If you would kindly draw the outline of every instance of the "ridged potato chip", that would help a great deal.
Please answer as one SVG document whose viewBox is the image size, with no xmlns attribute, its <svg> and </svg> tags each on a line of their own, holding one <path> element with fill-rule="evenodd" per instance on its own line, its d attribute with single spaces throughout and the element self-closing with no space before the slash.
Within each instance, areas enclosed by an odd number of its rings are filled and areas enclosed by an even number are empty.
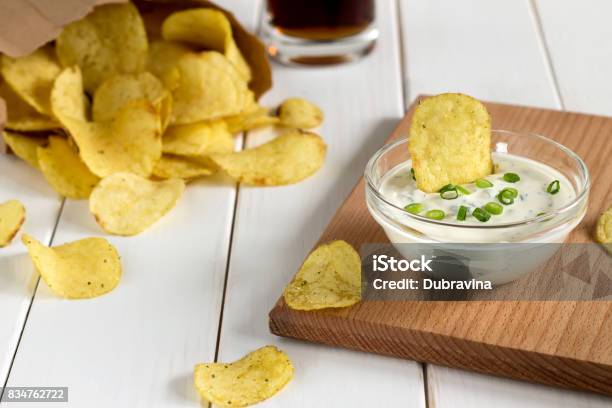
<svg viewBox="0 0 612 408">
<path fill-rule="evenodd" d="M 178 81 L 172 92 L 173 98 L 173 115 L 175 124 L 186 124 L 219 118 L 240 113 L 249 105 L 252 95 L 248 89 L 246 82 L 241 78 L 233 66 L 222 54 L 213 51 L 194 54 L 186 54 L 179 60 L 175 69 L 176 77 Z"/>
<path fill-rule="evenodd" d="M 491 156 L 491 118 L 485 107 L 477 100 L 466 95 L 449 93 L 428 98 L 420 102 L 413 116 L 410 131 L 409 148 L 418 188 L 424 192 L 433 193 L 448 184 L 461 184 L 468 183 L 491 174 L 493 167 Z"/>
<path fill-rule="evenodd" d="M 266 185 L 270 186 L 296 183 L 312 175 L 323 165 L 327 147 L 323 140 L 317 134 L 297 130 L 285 133 L 269 142 L 255 148 L 234 153 L 226 154 L 214 154 L 210 156 L 213 161 L 233 178 L 242 183 L 254 185 Z"/>
<path fill-rule="evenodd" d="M 6 144 L 16 156 L 22 159 L 36 169 L 41 169 L 38 162 L 37 151 L 38 147 L 47 144 L 48 140 L 47 137 L 33 137 L 7 131 L 3 131 L 3 137 Z"/>
<path fill-rule="evenodd" d="M 53 85 L 50 98 L 53 115 L 60 121 L 65 117 L 86 121 L 88 118 L 88 100 L 84 94 L 83 87 L 82 73 L 79 67 L 75 66 L 63 70 L 57 77 Z"/>
<path fill-rule="evenodd" d="M 156 76 L 148 72 L 144 72 L 139 74 L 126 74 L 113 76 L 101 83 L 95 92 L 92 107 L 92 117 L 94 121 L 109 121 L 113 119 L 121 109 L 129 102 L 133 100 L 146 99 L 158 109 L 162 118 L 162 122 L 169 122 L 171 111 L 171 97 L 170 93 Z"/>
<path fill-rule="evenodd" d="M 84 199 L 88 198 L 100 179 L 94 174 L 89 169 L 82 161 L 77 152 L 71 147 L 66 139 L 58 136 L 50 136 L 48 146 L 44 147 L 38 147 L 37 152 L 37 157 L 40 168 L 45 178 L 57 193 L 64 197 L 75 199 Z"/>
<path fill-rule="evenodd" d="M 56 41 L 57 54 L 60 61 L 64 67 L 78 65 L 83 72 L 84 88 L 92 94 L 105 79 L 118 74 L 133 74 L 142 72 L 146 68 L 148 44 L 144 24 L 138 11 L 132 3 L 103 5 L 96 7 L 93 12 L 85 17 L 66 26 Z"/>
<path fill-rule="evenodd" d="M 269 109 L 267 108 L 256 105 L 254 109 L 248 111 L 240 114 L 222 118 L 227 124 L 230 133 L 234 134 L 258 128 L 279 124 L 279 118 L 269 114 Z"/>
<path fill-rule="evenodd" d="M 159 179 L 166 179 L 179 178 L 188 180 L 204 176 L 208 176 L 217 172 L 217 167 L 208 157 L 197 157 L 177 156 L 164 154 L 161 159 L 157 162 L 152 175 Z"/>
<path fill-rule="evenodd" d="M 352 246 L 344 241 L 338 240 L 317 247 L 307 258 L 299 271 L 284 291 L 284 300 L 290 308 L 298 310 L 312 310 L 330 308 L 346 307 L 358 303 L 361 299 L 361 260 L 358 254 Z"/>
<path fill-rule="evenodd" d="M 279 119 L 282 126 L 292 127 L 304 129 L 308 129 L 316 127 L 322 123 L 324 116 L 320 108 L 308 101 L 302 98 L 290 98 L 283 101 L 279 108 Z"/>
<path fill-rule="evenodd" d="M 162 35 L 165 40 L 181 42 L 204 49 L 217 51 L 223 54 L 234 66 L 243 79 L 248 83 L 251 79 L 251 70 L 236 44 L 233 37 L 230 22 L 222 12 L 211 8 L 200 8 L 198 9 L 190 9 L 173 13 L 164 22 L 162 26 Z"/>
<path fill-rule="evenodd" d="M 38 49 L 32 53 L 24 57 L 14 59 L 2 54 L 2 58 L 0 71 L 5 80 L 20 98 L 26 102 L 38 112 L 47 116 L 51 115 L 50 99 L 50 95 L 54 80 L 61 71 L 61 67 L 56 57 L 54 49 L 52 45 L 47 45 Z"/>
<path fill-rule="evenodd" d="M 10 87 L 6 82 L 0 80 L 0 97 L 6 102 L 7 118 L 5 125 L 7 129 L 18 131 L 39 131 L 57 129 L 61 126 L 58 122 L 49 116 L 44 115 L 40 113 L 20 98 Z"/>
<path fill-rule="evenodd" d="M 607 251 L 612 255 L 612 207 L 609 207 L 599 218 L 596 227 L 595 233 L 595 237 L 598 242 L 602 244 Z"/>
<path fill-rule="evenodd" d="M 233 151 L 234 143 L 232 134 L 228 131 L 226 123 L 221 120 L 215 120 L 183 125 L 170 126 L 164 133 L 162 139 L 162 152 L 170 154 L 188 156 L 201 156 L 214 153 L 228 153 Z"/>
<path fill-rule="evenodd" d="M 27 248 L 34 265 L 49 288 L 56 296 L 72 299 L 85 299 L 92 298 L 106 294 L 115 288 L 121 279 L 122 269 L 120 258 L 114 246 L 102 238 L 87 238 L 53 247 L 47 247 L 29 235 L 23 234 L 22 241 Z"/>
<path fill-rule="evenodd" d="M 172 179 L 161 181 L 152 181 L 131 173 L 117 173 L 103 179 L 91 194 L 89 203 L 91 212 L 100 226 L 107 232 L 118 235 L 128 236 L 137 234 L 145 230 L 161 218 L 174 207 L 184 190 L 185 184 L 182 179 Z"/>
<path fill-rule="evenodd" d="M 0 204 L 0 247 L 4 247 L 10 243 L 25 221 L 25 208 L 18 200 L 10 200 Z"/>
<path fill-rule="evenodd" d="M 294 371 L 293 365 L 289 358 L 284 352 L 273 346 L 265 346 L 248 354 L 243 358 L 232 363 L 208 363 L 195 365 L 194 374 L 194 384 L 200 396 L 207 401 L 222 407 L 247 407 L 272 397 L 285 387 L 293 377 Z"/>
</svg>

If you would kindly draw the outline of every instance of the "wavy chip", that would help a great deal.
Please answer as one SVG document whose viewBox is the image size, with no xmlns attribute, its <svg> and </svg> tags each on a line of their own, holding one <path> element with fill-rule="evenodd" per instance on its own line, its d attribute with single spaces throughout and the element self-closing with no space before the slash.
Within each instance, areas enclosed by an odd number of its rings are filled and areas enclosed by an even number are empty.
<svg viewBox="0 0 612 408">
<path fill-rule="evenodd" d="M 223 118 L 223 119 L 227 124 L 230 133 L 234 134 L 263 127 L 279 124 L 280 121 L 278 117 L 272 116 L 269 113 L 269 109 L 261 106 L 255 105 L 255 108 L 244 113 Z"/>
<path fill-rule="evenodd" d="M 318 126 L 322 123 L 324 116 L 320 108 L 308 101 L 302 98 L 287 98 L 280 106 L 278 111 L 280 124 L 283 126 L 305 129 L 313 128 Z"/>
<path fill-rule="evenodd" d="M 215 153 L 228 153 L 233 151 L 234 143 L 233 136 L 228 130 L 226 123 L 221 120 L 216 120 L 183 125 L 170 126 L 163 135 L 162 140 L 162 147 L 163 153 L 188 156 L 200 156 Z"/>
<path fill-rule="evenodd" d="M 131 173 L 117 173 L 103 179 L 93 191 L 90 197 L 90 210 L 98 223 L 105 231 L 113 234 L 129 236 L 137 234 L 145 230 L 161 218 L 174 207 L 184 190 L 185 184 L 182 179 L 172 179 L 161 181 L 152 181 Z"/>
<path fill-rule="evenodd" d="M 56 129 L 62 127 L 59 123 L 49 116 L 41 114 L 19 97 L 10 87 L 6 82 L 0 81 L 0 97 L 6 102 L 7 116 L 7 120 L 5 126 L 8 129 L 16 131 L 40 131 Z"/>
<path fill-rule="evenodd" d="M 273 346 L 265 346 L 248 354 L 241 359 L 232 363 L 208 363 L 195 365 L 194 374 L 194 380 L 195 386 L 201 398 L 214 404 L 225 407 L 244 407 L 252 405 L 272 397 L 285 387 L 293 377 L 294 371 L 293 365 L 289 358 L 284 352 Z"/>
<path fill-rule="evenodd" d="M 89 169 L 80 158 L 77 151 L 73 149 L 65 138 L 53 136 L 48 139 L 48 146 L 44 147 L 38 147 L 37 152 L 37 157 L 40 168 L 45 178 L 57 193 L 64 197 L 75 199 L 84 199 L 88 198 L 100 179 L 94 174 Z"/>
<path fill-rule="evenodd" d="M 284 300 L 290 308 L 298 310 L 312 310 L 330 308 L 346 307 L 358 303 L 361 299 L 361 259 L 353 247 L 345 241 L 338 240 L 319 246 L 307 257 L 299 271 L 284 291 Z"/>
<path fill-rule="evenodd" d="M 254 185 L 265 185 L 270 186 L 296 183 L 314 174 L 323 164 L 326 154 L 326 145 L 319 135 L 299 130 L 295 130 L 286 133 L 269 142 L 255 148 L 234 153 L 226 154 L 210 154 L 211 159 L 222 169 L 232 177 L 242 183 Z"/>
<path fill-rule="evenodd" d="M 38 147 L 46 145 L 48 141 L 47 137 L 36 137 L 5 131 L 3 133 L 3 137 L 6 144 L 16 156 L 20 158 L 35 168 L 40 169 L 38 161 L 37 152 Z"/>
<path fill-rule="evenodd" d="M 15 92 L 22 99 L 39 113 L 47 116 L 51 115 L 50 96 L 52 86 L 55 79 L 61 70 L 61 66 L 57 60 L 54 47 L 50 44 L 37 49 L 32 53 L 24 57 L 18 58 L 12 58 L 2 54 L 0 71 L 5 80 Z"/>
<path fill-rule="evenodd" d="M 0 204 L 0 247 L 4 247 L 10 243 L 25 221 L 25 209 L 22 203 L 16 200 L 10 200 Z"/>
<path fill-rule="evenodd" d="M 133 74 L 142 72 L 146 68 L 148 45 L 144 24 L 138 11 L 134 5 L 130 3 L 124 4 L 113 4 L 96 7 L 94 11 L 82 19 L 66 26 L 56 41 L 58 58 L 64 67 L 78 65 L 83 72 L 84 84 L 86 90 L 92 94 L 105 79 L 118 74 Z"/>
<path fill-rule="evenodd" d="M 207 52 L 186 54 L 178 62 L 174 70 L 177 83 L 171 86 L 173 98 L 173 115 L 175 124 L 186 124 L 219 118 L 240 113 L 248 107 L 252 99 L 252 92 L 247 88 L 247 84 L 239 75 L 233 66 L 224 56 L 217 52 L 211 51 Z"/>
<path fill-rule="evenodd" d="M 437 192 L 442 187 L 448 184 L 465 184 L 491 174 L 493 167 L 491 156 L 491 118 L 484 105 L 474 98 L 461 94 L 447 93 L 428 98 L 420 102 L 413 116 L 410 131 L 409 148 L 418 188 L 429 193 Z"/>
<path fill-rule="evenodd" d="M 160 160 L 157 163 L 153 171 L 153 176 L 160 179 L 166 179 L 179 178 L 189 180 L 200 177 L 212 175 L 217 172 L 218 168 L 208 157 L 197 157 L 177 156 L 164 154 Z"/>
<path fill-rule="evenodd" d="M 165 40 L 181 42 L 204 49 L 220 52 L 231 62 L 243 79 L 247 82 L 251 81 L 252 74 L 249 66 L 235 42 L 233 37 L 231 25 L 225 14 L 218 10 L 210 8 L 201 8 L 197 9 L 190 9 L 173 13 L 165 20 L 162 26 L 162 35 Z"/>
<path fill-rule="evenodd" d="M 71 299 L 85 299 L 92 298 L 106 294 L 115 288 L 121 279 L 122 269 L 120 258 L 115 247 L 103 238 L 87 238 L 53 247 L 47 247 L 25 233 L 22 237 L 22 241 L 27 248 L 34 265 L 51 291 L 58 296 Z"/>
<path fill-rule="evenodd" d="M 609 207 L 599 218 L 596 227 L 595 233 L 595 237 L 598 242 L 602 244 L 607 251 L 612 255 L 612 207 Z"/>
</svg>

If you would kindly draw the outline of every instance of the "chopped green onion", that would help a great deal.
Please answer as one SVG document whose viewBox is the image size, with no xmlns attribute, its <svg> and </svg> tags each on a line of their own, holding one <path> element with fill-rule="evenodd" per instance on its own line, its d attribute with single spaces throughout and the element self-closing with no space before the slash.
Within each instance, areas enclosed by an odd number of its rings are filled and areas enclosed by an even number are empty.
<svg viewBox="0 0 612 408">
<path fill-rule="evenodd" d="M 502 190 L 501 193 L 504 196 L 512 198 L 517 198 L 518 196 L 518 190 L 514 188 L 507 187 Z"/>
<path fill-rule="evenodd" d="M 538 217 L 546 214 L 546 212 L 540 212 L 536 214 L 536 217 Z"/>
<path fill-rule="evenodd" d="M 464 221 L 465 220 L 467 215 L 468 207 L 464 206 L 460 206 L 457 215 L 457 220 L 462 221 Z"/>
<path fill-rule="evenodd" d="M 439 192 L 441 197 L 442 198 L 448 200 L 452 199 L 456 199 L 459 195 L 458 191 L 456 186 L 452 184 L 447 184 L 441 188 Z"/>
<path fill-rule="evenodd" d="M 517 182 L 520 180 L 520 176 L 518 174 L 514 173 L 505 173 L 503 176 L 503 178 L 506 182 L 513 183 Z"/>
<path fill-rule="evenodd" d="M 514 203 L 514 198 L 510 196 L 510 195 L 506 193 L 505 195 L 503 191 L 497 195 L 498 200 L 503 204 L 506 205 L 510 205 Z"/>
<path fill-rule="evenodd" d="M 472 193 L 471 192 L 465 188 L 459 185 L 456 186 L 458 192 L 464 195 L 468 195 Z"/>
<path fill-rule="evenodd" d="M 420 213 L 423 209 L 423 204 L 419 203 L 414 203 L 407 205 L 403 208 L 408 212 L 413 214 L 417 214 Z"/>
<path fill-rule="evenodd" d="M 481 208 L 478 207 L 473 210 L 472 215 L 473 216 L 477 219 L 482 222 L 485 222 L 489 220 L 491 216 L 489 213 Z"/>
<path fill-rule="evenodd" d="M 485 179 L 477 179 L 475 183 L 478 188 L 488 188 L 493 187 L 493 185 L 489 180 Z"/>
<path fill-rule="evenodd" d="M 410 171 L 412 178 L 412 179 L 416 181 L 415 173 L 414 168 L 411 168 Z"/>
<path fill-rule="evenodd" d="M 559 180 L 555 180 L 549 184 L 547 188 L 547 192 L 553 195 L 558 193 L 560 190 L 560 184 Z"/>
<path fill-rule="evenodd" d="M 499 215 L 503 212 L 503 208 L 500 204 L 493 202 L 487 202 L 484 207 L 487 212 L 494 215 Z"/>
<path fill-rule="evenodd" d="M 441 210 L 430 210 L 425 213 L 425 217 L 432 219 L 438 220 L 442 220 L 445 216 L 445 213 Z"/>
</svg>

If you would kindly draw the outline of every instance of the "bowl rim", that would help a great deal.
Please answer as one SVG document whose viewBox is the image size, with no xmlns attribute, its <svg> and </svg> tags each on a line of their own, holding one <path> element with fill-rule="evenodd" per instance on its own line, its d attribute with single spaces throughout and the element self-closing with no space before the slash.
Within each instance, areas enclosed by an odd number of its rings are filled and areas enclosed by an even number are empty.
<svg viewBox="0 0 612 408">
<path fill-rule="evenodd" d="M 510 228 L 527 225 L 547 220 L 553 217 L 564 214 L 579 206 L 589 193 L 591 183 L 590 174 L 586 165 L 579 155 L 562 144 L 542 135 L 532 132 L 522 132 L 500 129 L 493 129 L 491 134 L 504 134 L 514 136 L 525 136 L 534 137 L 559 149 L 577 163 L 580 172 L 583 177 L 584 181 L 581 186 L 582 190 L 576 196 L 572 201 L 561 207 L 538 216 L 519 221 L 495 224 L 460 224 L 453 222 L 435 220 L 419 215 L 410 213 L 390 202 L 383 196 L 375 185 L 372 178 L 376 163 L 385 154 L 389 151 L 399 146 L 408 142 L 409 137 L 403 137 L 398 140 L 386 144 L 377 151 L 370 159 L 366 165 L 364 176 L 366 186 L 366 190 L 372 193 L 376 199 L 388 206 L 400 211 L 405 215 L 417 221 L 446 227 L 477 230 L 482 229 L 490 230 L 497 229 Z"/>
</svg>

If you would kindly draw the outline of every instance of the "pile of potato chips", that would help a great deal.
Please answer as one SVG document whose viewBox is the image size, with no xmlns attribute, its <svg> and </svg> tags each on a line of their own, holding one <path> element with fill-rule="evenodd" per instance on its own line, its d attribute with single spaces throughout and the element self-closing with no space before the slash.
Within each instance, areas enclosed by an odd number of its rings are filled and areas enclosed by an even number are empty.
<svg viewBox="0 0 612 408">
<path fill-rule="evenodd" d="M 40 171 L 52 187 L 62 196 L 74 199 L 90 199 L 90 210 L 106 232 L 121 235 L 134 235 L 146 229 L 173 207 L 184 191 L 184 182 L 223 171 L 241 183 L 270 186 L 296 183 L 315 173 L 324 162 L 327 147 L 319 135 L 303 130 L 318 126 L 324 117 L 320 109 L 303 99 L 290 98 L 274 113 L 257 103 L 256 98 L 270 86 L 269 69 L 262 46 L 244 31 L 231 15 L 213 6 L 187 9 L 166 4 L 155 9 L 144 2 L 140 11 L 133 3 L 102 5 L 83 19 L 67 25 L 56 40 L 21 58 L 1 57 L 0 97 L 7 102 L 8 118 L 3 136 L 10 151 Z M 264 126 L 278 126 L 285 131 L 276 139 L 250 150 L 234 152 L 234 134 Z"/>
</svg>

